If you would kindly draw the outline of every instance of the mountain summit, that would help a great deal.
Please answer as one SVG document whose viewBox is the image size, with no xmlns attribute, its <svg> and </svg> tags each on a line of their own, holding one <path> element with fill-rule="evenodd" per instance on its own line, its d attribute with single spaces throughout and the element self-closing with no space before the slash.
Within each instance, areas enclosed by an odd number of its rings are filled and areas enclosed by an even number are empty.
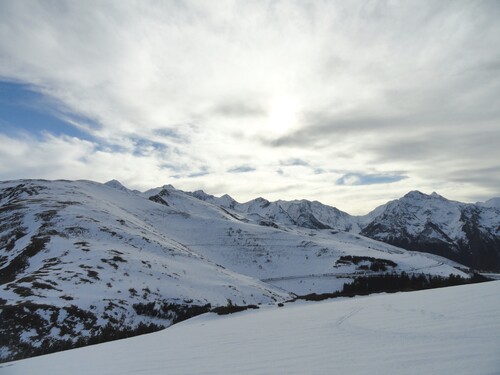
<svg viewBox="0 0 500 375">
<path fill-rule="evenodd" d="M 411 250 L 427 252 L 440 255 L 477 269 L 488 270 L 500 270 L 500 209 L 492 205 L 469 204 L 449 200 L 435 193 L 428 195 L 418 192 L 410 192 L 400 199 L 392 201 L 377 209 L 377 213 L 362 229 L 360 233 L 365 236 Z"/>
</svg>

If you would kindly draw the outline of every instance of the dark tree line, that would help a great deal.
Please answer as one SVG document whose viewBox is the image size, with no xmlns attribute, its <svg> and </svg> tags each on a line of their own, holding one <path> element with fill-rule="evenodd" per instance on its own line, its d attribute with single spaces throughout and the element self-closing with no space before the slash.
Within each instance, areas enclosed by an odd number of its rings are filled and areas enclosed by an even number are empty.
<svg viewBox="0 0 500 375">
<path fill-rule="evenodd" d="M 316 301 L 338 297 L 351 297 L 357 295 L 365 295 L 384 292 L 390 293 L 402 291 L 412 291 L 475 283 L 489 281 L 491 280 L 479 274 L 475 274 L 470 278 L 464 278 L 458 275 L 453 274 L 448 277 L 444 277 L 435 275 L 418 274 L 409 275 L 404 272 L 400 274 L 387 273 L 383 275 L 357 277 L 350 283 L 346 283 L 341 291 L 331 293 L 317 294 L 315 293 L 296 297 L 300 299 Z"/>
<path fill-rule="evenodd" d="M 105 326 L 100 328 L 98 333 L 93 336 L 80 336 L 76 341 L 69 339 L 65 340 L 61 339 L 45 338 L 38 347 L 23 341 L 18 341 L 16 347 L 17 352 L 5 360 L 10 361 L 23 359 L 81 347 L 102 343 L 135 336 L 147 333 L 156 332 L 166 327 L 152 323 L 146 324 L 141 322 L 135 328 L 125 327 L 118 327 L 109 323 Z"/>
</svg>

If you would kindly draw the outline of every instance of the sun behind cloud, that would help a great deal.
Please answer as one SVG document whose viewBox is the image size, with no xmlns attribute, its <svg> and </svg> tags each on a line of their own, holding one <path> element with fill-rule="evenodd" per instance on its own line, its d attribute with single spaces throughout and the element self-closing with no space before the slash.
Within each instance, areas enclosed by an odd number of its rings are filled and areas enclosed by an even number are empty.
<svg viewBox="0 0 500 375">
<path fill-rule="evenodd" d="M 284 134 L 288 131 L 297 126 L 297 115 L 299 108 L 297 99 L 292 96 L 286 95 L 280 95 L 272 98 L 270 105 L 270 110 L 267 121 L 266 129 L 276 135 L 280 135 Z"/>
</svg>

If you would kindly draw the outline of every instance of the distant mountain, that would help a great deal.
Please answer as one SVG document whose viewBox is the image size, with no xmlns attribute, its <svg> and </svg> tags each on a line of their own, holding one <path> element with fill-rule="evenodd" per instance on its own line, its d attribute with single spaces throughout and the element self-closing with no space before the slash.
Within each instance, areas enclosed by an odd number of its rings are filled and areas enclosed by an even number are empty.
<svg viewBox="0 0 500 375">
<path fill-rule="evenodd" d="M 476 204 L 483 207 L 499 208 L 500 210 L 500 197 L 497 197 L 490 199 L 485 202 L 480 202 Z"/>
<path fill-rule="evenodd" d="M 127 188 L 118 181 L 119 180 L 114 179 L 109 181 L 104 184 L 105 185 L 112 188 L 125 192 L 132 192 L 131 190 Z"/>
<path fill-rule="evenodd" d="M 474 268 L 482 270 L 500 270 L 500 209 L 492 205 L 467 204 L 449 200 L 435 193 L 427 195 L 417 191 L 412 191 L 400 199 L 390 202 L 378 209 L 378 214 L 361 231 L 362 235 L 411 250 L 427 252 L 443 256 Z"/>
<path fill-rule="evenodd" d="M 313 229 L 330 229 L 355 233 L 410 250 L 425 252 L 444 256 L 476 269 L 485 270 L 500 270 L 500 198 L 494 198 L 483 203 L 469 204 L 449 200 L 435 193 L 427 195 L 417 191 L 410 192 L 402 198 L 388 203 L 363 216 L 352 216 L 333 207 L 305 200 L 283 201 L 270 202 L 262 198 L 258 198 L 245 203 L 238 203 L 232 199 L 228 205 L 227 197 L 223 200 L 198 191 L 193 196 L 245 215 L 253 220 L 278 226 L 296 226 Z"/>
<path fill-rule="evenodd" d="M 260 197 L 245 203 L 239 203 L 228 195 L 225 195 L 219 198 L 205 193 L 199 190 L 193 193 L 187 193 L 199 199 L 242 214 L 249 217 L 255 221 L 259 221 L 272 225 L 296 226 L 311 229 L 332 229 L 338 231 L 359 231 L 358 219 L 336 208 L 321 203 L 317 201 L 299 200 L 288 201 L 282 200 L 272 202 Z"/>
</svg>

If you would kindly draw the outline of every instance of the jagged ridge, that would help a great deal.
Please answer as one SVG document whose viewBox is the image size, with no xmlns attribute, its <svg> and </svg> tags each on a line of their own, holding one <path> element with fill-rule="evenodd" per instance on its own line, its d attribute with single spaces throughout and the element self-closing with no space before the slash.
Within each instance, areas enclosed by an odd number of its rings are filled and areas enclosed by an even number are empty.
<svg viewBox="0 0 500 375">
<path fill-rule="evenodd" d="M 480 270 L 500 271 L 500 198 L 494 198 L 483 203 L 469 204 L 448 200 L 435 192 L 429 195 L 416 191 L 411 191 L 400 199 L 392 201 L 363 216 L 353 216 L 337 209 L 320 203 L 303 200 L 270 202 L 262 198 L 258 198 L 245 203 L 239 203 L 232 199 L 215 197 L 198 190 L 193 196 L 252 217 L 273 222 L 277 225 L 292 225 L 314 229 L 331 229 L 361 234 L 365 236 L 410 250 L 426 252 L 443 256 Z"/>
</svg>

